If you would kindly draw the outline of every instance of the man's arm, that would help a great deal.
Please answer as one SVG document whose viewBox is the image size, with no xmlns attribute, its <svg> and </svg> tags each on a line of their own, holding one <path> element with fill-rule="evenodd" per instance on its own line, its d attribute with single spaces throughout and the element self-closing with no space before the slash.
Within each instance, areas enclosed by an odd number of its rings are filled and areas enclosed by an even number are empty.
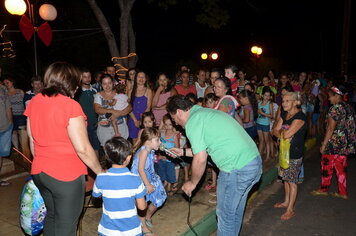
<svg viewBox="0 0 356 236">
<path fill-rule="evenodd" d="M 12 124 L 13 122 L 13 120 L 12 109 L 13 108 L 9 107 L 7 108 L 6 109 L 6 113 L 7 117 Z"/>
<path fill-rule="evenodd" d="M 183 184 L 182 190 L 189 196 L 191 196 L 192 191 L 195 189 L 200 180 L 204 173 L 206 168 L 207 158 L 207 152 L 204 150 L 200 152 L 196 154 L 195 153 L 193 157 L 192 168 L 192 173 L 191 180 L 190 180 Z"/>
</svg>

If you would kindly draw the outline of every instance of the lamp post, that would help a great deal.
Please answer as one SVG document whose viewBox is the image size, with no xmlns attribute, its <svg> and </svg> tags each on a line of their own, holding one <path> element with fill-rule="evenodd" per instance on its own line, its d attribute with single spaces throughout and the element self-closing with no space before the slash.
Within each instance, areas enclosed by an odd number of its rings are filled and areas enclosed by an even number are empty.
<svg viewBox="0 0 356 236">
<path fill-rule="evenodd" d="M 251 51 L 255 56 L 255 64 L 256 74 L 257 76 L 258 64 L 258 59 L 262 53 L 263 52 L 262 48 L 257 46 L 253 46 L 251 49 Z"/>
<path fill-rule="evenodd" d="M 216 60 L 217 60 L 219 56 L 218 53 L 214 52 L 213 51 L 210 55 L 210 58 L 215 61 Z"/>
<path fill-rule="evenodd" d="M 27 0 L 5 0 L 5 7 L 8 12 L 13 15 L 22 15 L 20 23 L 20 29 L 27 41 L 29 41 L 33 33 L 34 39 L 33 41 L 34 47 L 35 76 L 39 75 L 38 74 L 38 68 L 37 45 L 37 36 L 35 32 L 39 33 L 40 39 L 48 46 L 52 39 L 52 32 L 47 22 L 38 27 L 36 25 L 36 17 L 34 9 L 34 4 L 32 4 Z M 57 13 L 56 9 L 53 5 L 49 4 L 43 4 L 39 9 L 39 14 L 42 19 L 46 21 L 53 21 L 57 17 Z M 29 23 L 27 17 L 24 17 L 28 6 Z"/>
</svg>

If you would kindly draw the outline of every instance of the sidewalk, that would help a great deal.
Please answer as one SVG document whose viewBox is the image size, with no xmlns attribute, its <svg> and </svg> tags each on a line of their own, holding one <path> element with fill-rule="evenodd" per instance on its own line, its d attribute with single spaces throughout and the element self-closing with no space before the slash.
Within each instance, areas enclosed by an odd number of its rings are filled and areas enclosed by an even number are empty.
<svg viewBox="0 0 356 236">
<path fill-rule="evenodd" d="M 356 156 L 348 157 L 348 173 L 347 182 L 349 199 L 347 200 L 337 198 L 330 196 L 313 196 L 309 193 L 320 186 L 320 158 L 319 147 L 315 147 L 312 151 L 308 153 L 308 158 L 304 161 L 305 173 L 305 180 L 302 184 L 298 185 L 298 194 L 295 207 L 296 216 L 287 221 L 282 221 L 280 217 L 284 209 L 277 209 L 273 207 L 274 203 L 283 201 L 284 195 L 284 189 L 282 183 L 276 182 L 265 189 L 255 200 L 251 202 L 251 207 L 247 210 L 243 227 L 240 236 L 277 236 L 281 235 L 290 236 L 356 236 L 356 230 L 355 224 L 356 220 L 356 203 L 355 199 L 356 193 Z M 335 174 L 332 180 L 332 184 L 329 193 L 337 192 L 337 187 Z"/>
<path fill-rule="evenodd" d="M 7 187 L 0 188 L 0 200 L 1 204 L 0 217 L 0 235 L 13 236 L 21 236 L 25 235 L 21 230 L 19 221 L 20 199 L 21 192 L 25 181 L 30 175 L 26 172 L 22 172 L 19 177 L 10 179 L 11 185 Z M 188 202 L 184 197 L 181 190 L 168 199 L 164 206 L 154 215 L 153 219 L 154 231 L 155 235 L 160 236 L 180 235 L 186 231 L 188 227 L 187 223 L 188 206 Z M 194 197 L 194 198 L 191 204 L 191 211 L 190 220 L 192 225 L 196 224 L 198 221 L 210 212 L 215 209 L 214 205 L 208 203 L 208 199 L 212 197 L 202 187 Z M 102 213 L 102 208 L 88 208 L 85 213 L 82 223 L 79 228 L 78 235 L 87 236 L 97 236 L 97 229 Z M 86 202 L 88 202 L 90 197 L 86 197 Z"/>
</svg>

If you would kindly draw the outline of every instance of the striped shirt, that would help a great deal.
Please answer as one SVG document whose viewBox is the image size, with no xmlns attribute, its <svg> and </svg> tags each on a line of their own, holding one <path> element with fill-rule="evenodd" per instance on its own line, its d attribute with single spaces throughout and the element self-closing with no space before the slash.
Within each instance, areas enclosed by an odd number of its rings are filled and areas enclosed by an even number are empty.
<svg viewBox="0 0 356 236">
<path fill-rule="evenodd" d="M 110 168 L 107 172 L 98 175 L 95 182 L 92 195 L 95 197 L 103 197 L 103 213 L 98 228 L 99 235 L 106 235 L 125 236 L 140 235 L 142 234 L 141 223 L 138 217 L 135 202 L 136 204 L 136 199 L 145 198 L 146 190 L 139 176 L 132 173 L 126 168 Z"/>
</svg>

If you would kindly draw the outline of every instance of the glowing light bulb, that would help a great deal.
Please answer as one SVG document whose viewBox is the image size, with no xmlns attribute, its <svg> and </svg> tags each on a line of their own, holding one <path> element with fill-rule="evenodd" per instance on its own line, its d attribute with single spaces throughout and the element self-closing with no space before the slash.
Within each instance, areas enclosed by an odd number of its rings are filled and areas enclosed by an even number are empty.
<svg viewBox="0 0 356 236">
<path fill-rule="evenodd" d="M 8 12 L 13 15 L 23 15 L 26 11 L 27 7 L 25 2 L 22 0 L 5 0 L 5 7 Z"/>
</svg>

